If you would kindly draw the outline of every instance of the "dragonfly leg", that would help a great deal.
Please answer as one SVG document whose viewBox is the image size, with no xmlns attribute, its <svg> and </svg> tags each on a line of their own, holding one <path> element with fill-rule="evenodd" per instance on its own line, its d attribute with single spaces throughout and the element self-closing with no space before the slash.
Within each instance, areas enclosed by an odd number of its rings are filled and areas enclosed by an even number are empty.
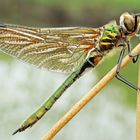
<svg viewBox="0 0 140 140">
<path fill-rule="evenodd" d="M 133 55 L 131 50 L 131 46 L 129 42 L 127 43 L 128 47 L 128 55 L 131 57 L 133 57 L 132 60 L 133 63 L 136 63 L 138 60 L 140 54 Z"/>
<path fill-rule="evenodd" d="M 140 90 L 140 88 L 139 88 L 135 85 L 127 80 L 127 79 L 120 75 L 120 68 L 122 61 L 123 58 L 126 50 L 126 46 L 124 43 L 123 49 L 121 51 L 118 61 L 118 63 L 116 71 L 116 78 L 127 85 L 136 90 Z"/>
<path fill-rule="evenodd" d="M 86 58 L 86 60 L 90 63 L 92 67 L 95 67 L 96 64 L 92 62 L 94 61 L 91 61 L 91 58 L 94 56 L 98 56 L 102 55 L 100 51 L 96 48 L 93 48 L 88 54 Z M 96 53 L 96 54 L 95 55 L 95 53 Z"/>
<path fill-rule="evenodd" d="M 138 55 L 134 57 L 133 58 L 132 60 L 134 64 L 135 63 L 138 61 L 139 57 L 139 55 Z"/>
</svg>

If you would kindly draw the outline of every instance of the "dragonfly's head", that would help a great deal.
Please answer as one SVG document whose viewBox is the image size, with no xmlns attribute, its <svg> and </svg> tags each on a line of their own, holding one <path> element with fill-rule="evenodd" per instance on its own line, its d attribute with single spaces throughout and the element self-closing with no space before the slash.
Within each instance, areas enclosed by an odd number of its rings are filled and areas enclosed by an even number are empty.
<svg viewBox="0 0 140 140">
<path fill-rule="evenodd" d="M 140 16 L 140 14 L 135 14 L 123 13 L 120 18 L 120 25 L 121 29 L 124 34 L 124 35 L 128 35 L 133 36 L 137 34 L 139 30 L 140 20 L 138 17 Z"/>
</svg>

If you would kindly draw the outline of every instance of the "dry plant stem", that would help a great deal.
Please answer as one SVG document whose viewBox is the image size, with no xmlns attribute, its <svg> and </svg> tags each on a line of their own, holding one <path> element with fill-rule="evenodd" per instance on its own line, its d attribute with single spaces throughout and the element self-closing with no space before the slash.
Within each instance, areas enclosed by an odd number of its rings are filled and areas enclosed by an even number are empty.
<svg viewBox="0 0 140 140">
<path fill-rule="evenodd" d="M 140 140 L 140 91 L 138 91 L 137 96 L 137 109 L 136 122 L 136 140 Z M 139 70 L 138 83 L 139 88 L 140 86 L 140 62 L 139 64 Z"/>
<path fill-rule="evenodd" d="M 51 140 L 65 125 L 80 111 L 87 103 L 103 89 L 113 78 L 114 76 L 115 78 L 116 72 L 116 66 L 102 78 L 88 93 L 79 101 L 60 119 L 52 128 L 51 130 L 42 137 L 42 140 Z M 131 58 L 127 55 L 123 60 L 121 65 L 121 69 L 127 65 L 132 59 L 133 58 Z M 139 54 L 140 52 L 140 44 L 139 44 L 133 49 L 132 53 L 135 54 Z M 140 140 L 139 138 L 138 140 Z"/>
</svg>

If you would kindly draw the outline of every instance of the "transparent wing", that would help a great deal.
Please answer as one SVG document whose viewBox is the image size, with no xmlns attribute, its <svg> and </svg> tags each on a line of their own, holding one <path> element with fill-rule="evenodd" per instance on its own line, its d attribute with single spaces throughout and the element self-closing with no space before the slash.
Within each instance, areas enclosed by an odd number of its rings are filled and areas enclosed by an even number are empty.
<svg viewBox="0 0 140 140">
<path fill-rule="evenodd" d="M 96 46 L 95 45 L 100 36 L 101 32 L 100 29 L 90 28 L 75 27 L 61 28 L 35 28 L 16 25 L 5 24 L 1 24 L 0 27 L 0 49 L 4 52 L 13 56 L 15 56 L 19 59 L 34 65 L 40 68 L 46 68 L 52 70 L 67 72 L 70 72 L 74 70 L 82 63 L 90 49 L 91 49 Z"/>
</svg>

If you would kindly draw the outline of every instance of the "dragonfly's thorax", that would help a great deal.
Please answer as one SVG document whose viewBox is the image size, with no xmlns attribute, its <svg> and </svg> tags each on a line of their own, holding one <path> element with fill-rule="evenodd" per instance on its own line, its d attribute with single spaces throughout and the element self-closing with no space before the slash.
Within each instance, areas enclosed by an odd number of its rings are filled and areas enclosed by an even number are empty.
<svg viewBox="0 0 140 140">
<path fill-rule="evenodd" d="M 101 52 L 105 54 L 107 53 L 115 47 L 117 47 L 119 43 L 121 40 L 120 41 L 121 37 L 121 33 L 120 33 L 118 25 L 117 26 L 116 22 L 112 22 L 108 24 L 103 27 L 104 28 L 99 44 L 98 48 Z"/>
<path fill-rule="evenodd" d="M 105 55 L 106 55 L 112 50 L 114 49 L 112 48 L 118 47 L 122 40 L 121 39 L 121 34 L 119 28 L 119 26 L 115 23 L 117 22 L 112 22 L 108 24 L 107 24 L 104 26 L 100 28 L 101 34 L 100 38 L 98 38 L 99 40 L 97 42 L 96 48 L 95 46 L 90 52 L 90 56 L 89 54 L 90 58 L 89 61 L 91 62 L 92 66 L 93 67 L 97 65 L 102 59 Z"/>
<path fill-rule="evenodd" d="M 93 48 L 90 53 L 90 62 L 92 62 L 92 66 L 94 66 L 98 64 L 102 58 L 112 50 L 115 50 L 112 48 L 118 47 L 122 47 L 122 44 L 126 44 L 126 46 L 127 46 L 130 40 L 138 34 L 140 22 L 140 19 L 138 18 L 139 14 L 135 15 L 131 15 L 127 13 L 123 13 L 120 19 L 120 25 L 117 25 L 117 23 L 115 21 L 111 22 L 100 28 L 100 37 L 98 37 L 98 39 L 96 47 Z M 95 43 L 95 40 L 94 41 Z"/>
</svg>

